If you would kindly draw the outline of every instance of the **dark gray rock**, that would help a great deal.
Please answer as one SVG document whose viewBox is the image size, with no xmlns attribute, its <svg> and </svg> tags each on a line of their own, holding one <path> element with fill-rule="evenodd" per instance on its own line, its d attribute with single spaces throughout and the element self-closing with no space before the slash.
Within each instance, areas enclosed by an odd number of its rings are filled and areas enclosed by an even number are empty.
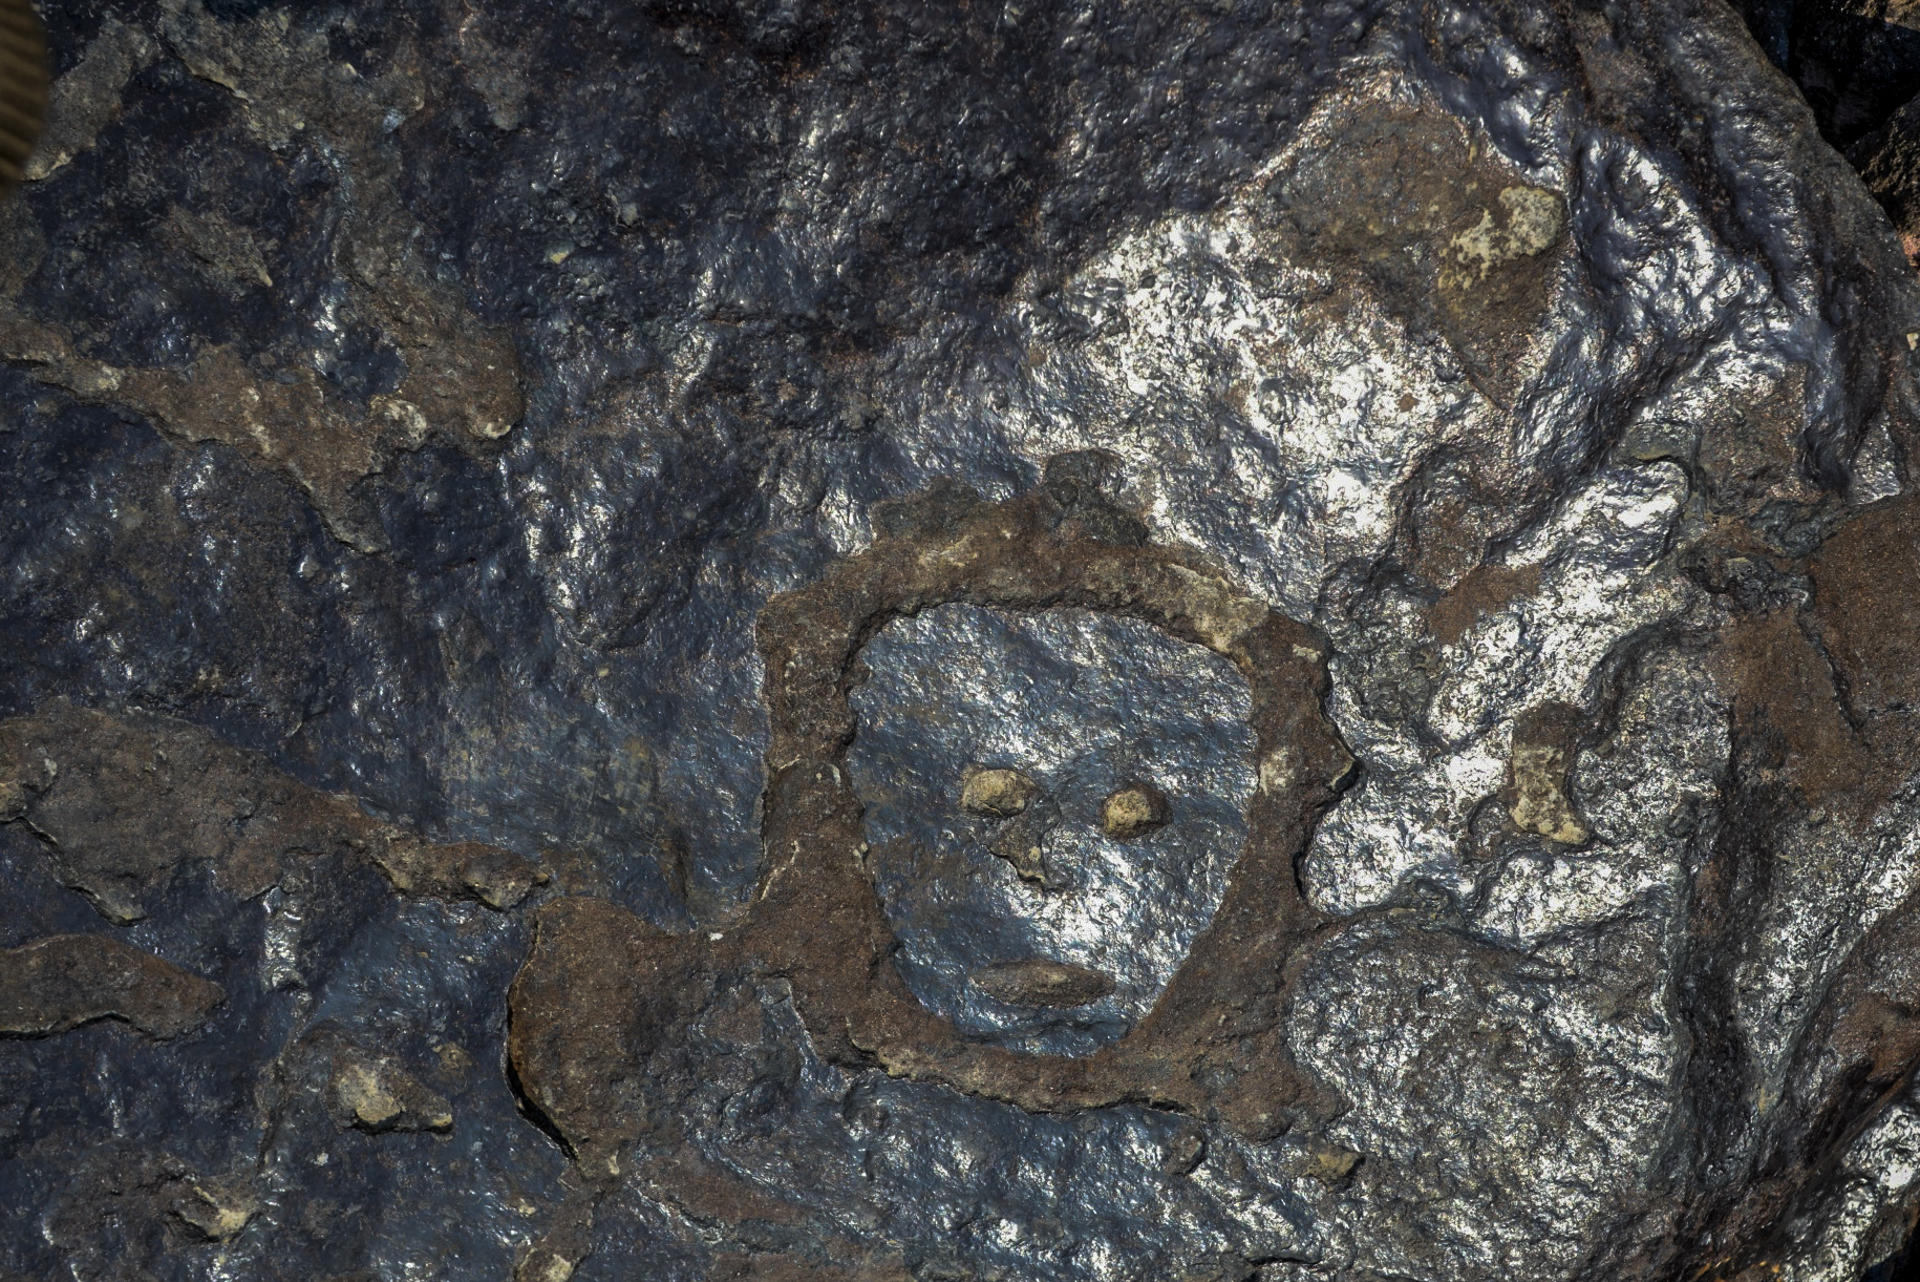
<svg viewBox="0 0 1920 1282">
<path fill-rule="evenodd" d="M 81 1001 L 0 1046 L 1 1276 L 911 1279 L 1853 1279 L 1898 1252 L 1920 1200 L 1916 731 L 1920 564 L 1910 490 L 1920 298 L 1888 220 L 1727 5 L 1699 0 L 1103 4 L 515 3 L 90 0 L 47 12 L 56 74 L 46 140 L 0 215 L 0 757 L 0 950 L 80 934 L 218 986 L 227 1000 L 169 1041 L 130 1035 Z M 1021 771 L 1026 804 L 964 804 L 970 766 Z M 1135 786 L 1151 823 L 1108 823 L 1107 800 Z M 1757 4 L 1777 56 L 1796 18 Z"/>
</svg>

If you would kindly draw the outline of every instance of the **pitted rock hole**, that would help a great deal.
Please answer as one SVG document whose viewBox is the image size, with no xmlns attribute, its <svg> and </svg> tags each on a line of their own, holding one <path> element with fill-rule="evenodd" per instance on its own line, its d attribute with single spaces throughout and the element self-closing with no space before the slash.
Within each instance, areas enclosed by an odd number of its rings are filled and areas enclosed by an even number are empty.
<svg viewBox="0 0 1920 1282">
<path fill-rule="evenodd" d="M 1255 785 L 1249 688 L 1227 660 L 1140 621 L 1076 609 L 1019 617 L 968 605 L 946 605 L 884 627 L 863 652 L 872 675 L 852 694 L 859 732 L 847 758 L 862 802 L 876 888 L 902 947 L 895 964 L 918 999 L 971 1036 L 1024 1051 L 1083 1055 L 1124 1035 L 1152 1005 L 1215 910 L 1247 835 L 1245 810 Z M 1082 1006 L 1062 1008 L 999 1001 L 968 976 L 1029 958 L 1064 963 L 1109 975 L 1113 992 Z M 1037 784 L 1036 800 L 1015 819 L 967 812 L 960 799 L 969 770 L 1017 768 Z M 1116 788 L 1130 781 L 1150 785 L 1168 798 L 1167 823 L 1144 835 L 1121 841 L 1102 832 L 1103 806 Z M 1045 887 L 991 849 L 1010 823 L 1030 823 L 1048 875 Z"/>
</svg>

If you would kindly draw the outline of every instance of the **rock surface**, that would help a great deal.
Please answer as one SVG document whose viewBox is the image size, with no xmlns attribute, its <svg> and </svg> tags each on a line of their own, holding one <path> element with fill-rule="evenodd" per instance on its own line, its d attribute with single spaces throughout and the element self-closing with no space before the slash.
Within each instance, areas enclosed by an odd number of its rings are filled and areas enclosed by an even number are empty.
<svg viewBox="0 0 1920 1282">
<path fill-rule="evenodd" d="M 477 843 L 435 844 L 366 816 L 350 799 L 308 789 L 275 770 L 258 755 L 227 746 L 190 724 L 150 715 L 115 716 L 57 701 L 35 715 L 0 721 L 0 820 L 16 820 L 42 838 L 58 879 L 87 896 L 106 919 L 124 926 L 147 916 L 146 901 L 169 883 L 184 860 L 207 860 L 223 887 L 244 898 L 258 897 L 282 875 L 286 860 L 329 851 L 366 859 L 404 893 L 476 898 L 497 909 L 515 905 L 546 876 L 527 859 Z"/>
<path fill-rule="evenodd" d="M 1920 531 L 1910 490 L 1920 298 L 1893 225 L 1829 141 L 1897 107 L 1782 77 L 1794 5 L 1749 4 L 1765 50 L 1721 0 L 1522 4 L 1502 0 L 831 6 L 782 0 L 354 4 L 105 0 L 48 8 L 55 76 L 46 138 L 0 217 L 0 1019 L 0 1277 L 692 1279 L 1760 1280 L 1850 1282 L 1893 1265 L 1920 1210 Z"/>
<path fill-rule="evenodd" d="M 225 998 L 220 987 L 113 937 L 93 934 L 50 936 L 16 948 L 0 950 L 0 1034 L 39 1035 L 63 1032 L 94 1020 L 113 1017 L 157 1038 L 174 1037 L 202 1023 Z"/>
<path fill-rule="evenodd" d="M 1741 6 L 1775 62 L 1804 90 L 1824 135 L 1849 158 L 1895 225 L 1911 263 L 1920 268 L 1920 5 L 1910 0 L 1742 0 Z"/>
</svg>

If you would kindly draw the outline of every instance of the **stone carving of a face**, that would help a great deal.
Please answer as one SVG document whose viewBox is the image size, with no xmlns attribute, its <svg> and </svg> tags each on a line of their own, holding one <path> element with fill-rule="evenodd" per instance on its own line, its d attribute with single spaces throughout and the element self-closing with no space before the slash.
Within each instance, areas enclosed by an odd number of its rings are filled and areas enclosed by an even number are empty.
<svg viewBox="0 0 1920 1282">
<path fill-rule="evenodd" d="M 847 761 L 862 804 L 876 888 L 902 948 L 894 961 L 918 999 L 973 1037 L 1025 1051 L 1081 1055 L 1124 1034 L 1151 1006 L 1215 910 L 1246 836 L 1245 808 L 1256 784 L 1248 685 L 1227 659 L 1136 619 L 1070 608 L 1017 614 L 952 603 L 887 625 L 867 644 L 862 656 L 869 673 L 851 697 L 860 724 Z"/>
<path fill-rule="evenodd" d="M 1282 1019 L 1301 948 L 1324 936 L 1326 923 L 1300 893 L 1296 861 L 1320 813 L 1334 801 L 1354 762 L 1324 713 L 1328 652 L 1321 636 L 1242 591 L 1193 550 L 1152 544 L 1139 520 L 1112 504 L 1082 457 L 1062 456 L 1032 492 L 998 504 L 940 485 L 884 513 L 878 538 L 807 586 L 772 598 L 757 620 L 771 730 L 763 808 L 764 867 L 748 915 L 717 939 L 784 979 L 821 1055 L 1050 1112 L 1135 1101 L 1206 1111 L 1249 1135 L 1271 1135 L 1338 1104 L 1295 1069 Z M 1016 656 L 996 680 L 982 654 Z M 1056 1013 L 1107 1003 L 1077 1020 Z"/>
</svg>

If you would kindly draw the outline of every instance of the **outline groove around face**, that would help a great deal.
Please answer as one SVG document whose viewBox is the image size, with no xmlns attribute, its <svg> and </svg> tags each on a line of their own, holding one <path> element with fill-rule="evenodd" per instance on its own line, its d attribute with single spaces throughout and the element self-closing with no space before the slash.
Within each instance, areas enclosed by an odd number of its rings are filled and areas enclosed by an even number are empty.
<svg viewBox="0 0 1920 1282">
<path fill-rule="evenodd" d="M 1328 646 L 1314 632 L 1239 590 L 1193 550 L 1147 544 L 1098 499 L 1065 503 L 1045 485 L 1008 503 L 988 504 L 951 489 L 936 491 L 896 514 L 895 529 L 801 589 L 777 595 L 761 613 L 758 630 L 771 724 L 763 824 L 765 863 L 739 942 L 793 986 L 795 1004 L 823 1056 L 845 1064 L 878 1064 L 889 1072 L 1046 1112 L 1138 1102 L 1202 1113 L 1252 1135 L 1273 1134 L 1330 1102 L 1287 1053 L 1284 1017 L 1298 971 L 1333 923 L 1305 902 L 1294 867 L 1319 814 L 1335 800 L 1354 763 L 1323 711 Z M 1247 809 L 1248 835 L 1217 911 L 1149 1013 L 1125 1036 L 1082 1058 L 1028 1053 L 973 1041 L 914 997 L 891 962 L 898 945 L 868 871 L 862 809 L 845 760 L 857 728 L 849 697 L 862 648 L 888 622 L 949 603 L 966 603 L 1020 614 L 1067 606 L 1136 618 L 1230 659 L 1249 684 L 1259 783 Z"/>
</svg>

